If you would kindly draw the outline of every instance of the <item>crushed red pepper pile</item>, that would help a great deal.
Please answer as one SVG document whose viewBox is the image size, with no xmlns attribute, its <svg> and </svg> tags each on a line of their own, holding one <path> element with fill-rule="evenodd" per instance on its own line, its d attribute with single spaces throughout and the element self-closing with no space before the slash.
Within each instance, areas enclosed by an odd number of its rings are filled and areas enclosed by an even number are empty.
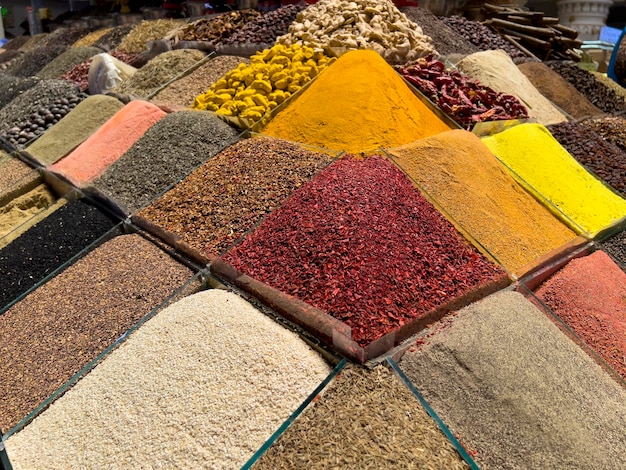
<svg viewBox="0 0 626 470">
<path fill-rule="evenodd" d="M 347 155 L 329 167 L 300 189 L 279 209 L 275 211 L 241 243 L 223 257 L 225 261 L 252 277 L 327 312 L 352 327 L 352 339 L 361 345 L 366 345 L 405 324 L 462 295 L 503 278 L 504 272 L 465 241 L 452 225 L 415 189 L 408 178 L 384 157 L 374 156 L 363 160 Z"/>
</svg>

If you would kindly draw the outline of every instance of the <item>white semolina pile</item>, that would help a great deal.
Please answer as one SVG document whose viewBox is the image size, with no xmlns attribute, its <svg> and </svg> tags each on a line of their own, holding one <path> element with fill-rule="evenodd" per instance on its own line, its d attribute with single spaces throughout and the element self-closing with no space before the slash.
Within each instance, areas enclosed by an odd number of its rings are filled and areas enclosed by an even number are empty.
<svg viewBox="0 0 626 470">
<path fill-rule="evenodd" d="M 25 428 L 4 443 L 15 470 L 30 468 L 130 468 L 136 469 L 173 468 L 240 468 L 330 372 L 330 366 L 298 337 L 231 292 L 217 289 L 199 292 L 172 304 L 143 325 L 101 363 Z"/>
</svg>

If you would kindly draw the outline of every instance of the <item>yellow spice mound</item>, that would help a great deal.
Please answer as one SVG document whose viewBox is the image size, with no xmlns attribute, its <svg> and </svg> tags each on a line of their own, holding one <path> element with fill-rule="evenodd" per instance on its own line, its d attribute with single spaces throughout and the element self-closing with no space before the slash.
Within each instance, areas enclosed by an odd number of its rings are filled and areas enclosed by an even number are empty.
<svg viewBox="0 0 626 470">
<path fill-rule="evenodd" d="M 412 91 L 399 75 L 376 52 L 368 50 L 358 50 L 345 53 L 313 82 L 308 88 L 273 119 L 263 131 L 265 134 L 305 144 L 356 154 L 362 153 L 367 154 L 376 152 L 381 147 L 394 147 L 450 130 Z"/>
</svg>

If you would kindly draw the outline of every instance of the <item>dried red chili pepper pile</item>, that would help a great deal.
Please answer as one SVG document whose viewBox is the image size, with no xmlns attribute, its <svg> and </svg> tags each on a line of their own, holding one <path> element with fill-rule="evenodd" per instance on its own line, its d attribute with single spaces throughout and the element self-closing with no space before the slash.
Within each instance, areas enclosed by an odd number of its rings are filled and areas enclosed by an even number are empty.
<svg viewBox="0 0 626 470">
<path fill-rule="evenodd" d="M 333 164 L 300 189 L 279 209 L 274 212 L 239 245 L 224 256 L 224 260 L 250 276 L 325 311 L 351 326 L 353 339 L 362 346 L 415 319 L 419 318 L 444 303 L 502 277 L 504 273 L 469 244 L 415 188 L 404 174 L 386 159 L 376 156 L 361 160 L 348 156 Z"/>
<path fill-rule="evenodd" d="M 443 62 L 435 59 L 430 55 L 398 69 L 407 81 L 415 86 L 441 109 L 463 127 L 467 128 L 478 122 L 524 118 L 528 118 L 528 112 L 525 106 L 514 96 L 497 92 L 475 80 L 457 71 L 447 71 Z"/>
</svg>

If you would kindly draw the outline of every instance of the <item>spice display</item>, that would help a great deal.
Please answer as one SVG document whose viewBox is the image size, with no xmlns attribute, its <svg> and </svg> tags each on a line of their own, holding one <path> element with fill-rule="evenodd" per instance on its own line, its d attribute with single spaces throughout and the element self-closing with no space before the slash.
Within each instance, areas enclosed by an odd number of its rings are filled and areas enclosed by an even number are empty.
<svg viewBox="0 0 626 470">
<path fill-rule="evenodd" d="M 371 370 L 356 366 L 346 366 L 321 396 L 303 412 L 253 466 L 254 470 L 269 469 L 290 469 L 295 467 L 315 469 L 340 468 L 438 468 L 457 469 L 468 468 L 452 445 L 405 385 L 392 372 L 380 365 Z"/>
<path fill-rule="evenodd" d="M 505 291 L 493 295 L 462 310 L 450 321 L 445 321 L 433 334 L 404 355 L 399 365 L 450 429 L 466 446 L 477 451 L 475 458 L 480 468 L 622 468 L 626 463 L 623 430 L 626 425 L 626 390 L 615 381 L 572 341 L 542 312 L 519 293 Z"/>
<path fill-rule="evenodd" d="M 29 36 L 29 40 L 23 44 L 19 49 L 24 52 L 29 52 L 41 47 L 46 40 L 49 35 L 48 33 L 39 33 L 35 35 L 30 37 Z"/>
<path fill-rule="evenodd" d="M 380 147 L 393 147 L 449 130 L 448 126 L 431 111 L 413 92 L 396 72 L 377 54 L 371 51 L 351 51 L 341 56 L 326 72 L 321 75 L 299 96 L 273 118 L 263 132 L 272 136 L 338 151 L 345 151 L 351 153 L 376 153 Z"/>
<path fill-rule="evenodd" d="M 68 202 L 31 228 L 0 251 L 0 271 L 3 281 L 3 288 L 0 294 L 0 305 L 3 307 L 33 286 L 101 236 L 114 226 L 114 221 L 88 202 L 82 200 Z"/>
<path fill-rule="evenodd" d="M 296 18 L 297 14 L 306 7 L 302 4 L 290 4 L 268 12 L 262 15 L 255 16 L 239 28 L 235 29 L 234 33 L 224 38 L 218 43 L 219 45 L 236 44 L 266 44 L 271 45 L 275 42 L 277 37 L 286 34 L 290 25 Z"/>
<path fill-rule="evenodd" d="M 144 98 L 168 82 L 194 65 L 205 57 L 205 53 L 199 50 L 193 49 L 179 49 L 170 51 L 163 52 L 151 60 L 144 66 L 135 72 L 129 79 L 122 81 L 120 85 L 112 91 L 116 93 L 125 93 Z"/>
<path fill-rule="evenodd" d="M 249 22 L 262 16 L 260 12 L 252 9 L 245 9 L 228 12 L 213 18 L 202 18 L 185 26 L 175 34 L 178 39 L 184 41 L 201 41 L 205 42 L 216 43 L 230 36 L 235 32 L 241 29 Z"/>
<path fill-rule="evenodd" d="M 32 37 L 28 35 L 22 35 L 20 36 L 16 36 L 8 40 L 2 47 L 3 49 L 8 50 L 18 50 L 28 42 Z"/>
<path fill-rule="evenodd" d="M 559 59 L 578 61 L 582 59 L 581 47 L 584 41 L 578 39 L 579 31 L 573 28 L 561 25 L 558 18 L 548 17 L 541 11 L 530 11 L 520 7 L 495 5 L 487 3 L 481 10 L 486 17 L 482 22 L 491 28 L 508 41 L 515 45 L 528 55 L 540 60 Z"/>
<path fill-rule="evenodd" d="M 111 51 L 115 50 L 119 46 L 122 41 L 131 31 L 137 25 L 133 24 L 123 24 L 115 27 L 110 31 L 94 42 L 93 46 L 98 47 L 106 51 Z M 145 45 L 144 44 L 140 52 L 144 51 Z"/>
<path fill-rule="evenodd" d="M 626 164 L 626 152 L 610 142 L 605 140 L 591 128 L 576 122 L 568 122 L 547 127 L 557 141 L 582 165 L 611 186 L 623 196 L 626 197 L 626 180 L 625 176 Z"/>
<path fill-rule="evenodd" d="M 225 56 L 216 56 L 189 74 L 175 81 L 156 94 L 152 100 L 153 102 L 168 103 L 182 106 L 191 107 L 196 97 L 204 92 L 227 73 L 236 68 L 243 63 L 246 67 L 250 65 L 250 59 L 227 55 Z"/>
<path fill-rule="evenodd" d="M 530 80 L 525 76 L 506 53 L 501 50 L 483 51 L 468 56 L 461 60 L 457 65 L 460 71 L 499 92 L 513 95 L 526 105 L 530 117 L 545 125 L 554 124 L 568 120 L 558 109 L 534 87 Z"/>
<path fill-rule="evenodd" d="M 49 128 L 53 126 L 66 116 L 70 112 L 83 100 L 89 95 L 82 93 L 76 93 L 62 98 L 58 98 L 53 101 L 47 106 L 40 106 L 26 119 L 18 123 L 6 131 L 2 136 L 16 147 L 21 146 L 44 133 Z"/>
<path fill-rule="evenodd" d="M 250 65 L 241 64 L 212 85 L 206 92 L 196 97 L 192 106 L 195 109 L 213 111 L 226 116 L 235 116 L 241 118 L 247 125 L 251 125 L 265 115 L 269 110 L 274 109 L 335 61 L 310 47 L 277 45 L 271 48 L 257 53 L 251 57 Z"/>
<path fill-rule="evenodd" d="M 497 92 L 457 71 L 446 71 L 444 63 L 432 57 L 428 56 L 400 68 L 399 72 L 410 83 L 414 85 L 460 125 L 466 127 L 470 127 L 477 122 L 525 118 L 529 116 L 526 108 L 516 97 Z"/>
<path fill-rule="evenodd" d="M 0 64 L 5 65 L 9 62 L 20 57 L 23 53 L 23 52 L 16 50 L 5 50 L 4 52 L 0 53 Z M 6 69 L 6 67 L 3 68 Z"/>
<path fill-rule="evenodd" d="M 49 107 L 56 99 L 66 98 L 76 96 L 77 90 L 76 86 L 69 82 L 62 80 L 40 80 L 30 87 L 22 93 L 20 93 L 0 110 L 0 133 L 4 133 L 8 130 L 22 122 L 28 120 L 30 116 L 41 108 Z"/>
<path fill-rule="evenodd" d="M 102 53 L 101 49 L 93 47 L 73 47 L 68 49 L 45 66 L 37 74 L 38 77 L 46 79 L 50 79 L 59 78 L 70 70 L 75 66 L 87 60 L 97 54 Z"/>
<path fill-rule="evenodd" d="M 23 78 L 15 77 L 5 74 L 0 74 L 0 109 L 7 105 L 12 100 L 38 83 L 40 81 L 35 77 Z"/>
<path fill-rule="evenodd" d="M 619 263 L 626 269 L 626 231 L 622 231 L 605 241 L 600 244 L 602 250 L 608 253 Z"/>
<path fill-rule="evenodd" d="M 101 95 L 95 95 L 88 97 L 77 105 L 62 119 L 56 124 L 51 127 L 38 139 L 26 148 L 27 152 L 43 164 L 53 164 L 68 154 L 106 123 L 112 116 L 123 108 L 123 104 L 113 97 Z"/>
<path fill-rule="evenodd" d="M 134 212 L 161 195 L 169 186 L 181 180 L 199 165 L 236 140 L 237 133 L 232 127 L 213 115 L 191 111 L 181 111 L 169 114 L 155 124 L 98 178 L 93 182 L 95 186 L 125 206 L 128 212 Z"/>
<path fill-rule="evenodd" d="M 28 77 L 36 75 L 37 73 L 53 60 L 67 50 L 67 46 L 55 44 L 52 45 L 38 48 L 23 54 L 9 67 L 5 69 L 4 73 L 20 77 Z"/>
<path fill-rule="evenodd" d="M 528 123 L 513 127 L 493 136 L 483 137 L 483 141 L 492 152 L 514 173 L 514 177 L 528 190 L 542 201 L 547 200 L 550 204 L 550 209 L 557 208 L 557 214 L 577 232 L 583 231 L 590 235 L 594 235 L 617 222 L 626 216 L 626 201 L 610 190 L 599 180 L 586 171 L 558 142 L 545 127 L 539 124 Z"/>
<path fill-rule="evenodd" d="M 192 276 L 192 271 L 171 258 L 154 245 L 139 235 L 127 235 L 116 237 L 92 251 L 25 297 L 0 316 L 0 327 L 4 333 L 0 342 L 0 351 L 5 359 L 0 366 L 0 370 L 4 379 L 0 385 L 0 393 L 3 399 L 0 409 L 0 429 L 7 432 L 130 328 L 162 302 Z"/>
<path fill-rule="evenodd" d="M 90 29 L 85 27 L 61 27 L 56 29 L 49 34 L 42 40 L 42 44 L 45 46 L 56 44 L 69 47 L 79 39 L 90 33 Z"/>
<path fill-rule="evenodd" d="M 12 189 L 16 185 L 20 184 L 24 178 L 36 172 L 35 170 L 20 160 L 9 155 L 0 149 L 0 200 L 5 200 L 4 195 Z"/>
<path fill-rule="evenodd" d="M 425 35 L 431 37 L 435 49 L 441 54 L 445 56 L 453 54 L 457 54 L 468 55 L 481 50 L 453 29 L 449 27 L 426 8 L 416 7 L 401 7 L 400 11 L 406 15 L 408 19 L 412 21 L 420 27 Z"/>
<path fill-rule="evenodd" d="M 621 116 L 605 116 L 607 117 L 593 119 L 582 121 L 582 124 L 586 127 L 590 128 L 604 139 L 620 148 L 621 150 L 626 152 L 626 119 Z"/>
<path fill-rule="evenodd" d="M 471 234 L 473 238 L 511 272 L 517 273 L 525 267 L 535 262 L 545 254 L 560 247 L 575 238 L 575 234 L 564 225 L 522 188 L 518 185 L 479 138 L 467 131 L 454 130 L 387 151 L 395 162 L 460 225 Z"/>
<path fill-rule="evenodd" d="M 495 50 L 499 49 L 504 51 L 514 60 L 521 60 L 526 61 L 527 55 L 518 48 L 495 32 L 487 26 L 477 21 L 470 20 L 464 17 L 453 15 L 455 16 L 443 17 L 439 18 L 443 23 L 458 34 L 464 37 L 471 43 L 483 51 Z"/>
<path fill-rule="evenodd" d="M 19 196 L 0 207 L 0 239 L 23 223 L 43 210 L 55 201 L 55 197 L 46 186 L 42 184 L 24 194 Z"/>
<path fill-rule="evenodd" d="M 280 205 L 299 187 L 333 159 L 330 155 L 309 151 L 294 143 L 267 137 L 259 137 L 238 142 L 209 160 L 164 195 L 142 210 L 138 214 L 160 227 L 176 235 L 197 251 L 207 256 L 218 255 Z"/>
<path fill-rule="evenodd" d="M 87 34 L 72 44 L 72 47 L 83 47 L 92 46 L 105 35 L 110 33 L 113 29 L 112 27 L 110 28 L 105 28 L 94 31 Z"/>
<path fill-rule="evenodd" d="M 607 254 L 601 251 L 597 251 L 588 256 L 572 260 L 564 267 L 539 287 L 535 294 L 590 347 L 619 374 L 626 379 L 626 319 L 624 315 L 626 308 L 626 275 Z"/>
<path fill-rule="evenodd" d="M 79 87 L 81 91 L 87 91 L 89 87 L 88 78 L 89 71 L 93 58 L 91 58 L 83 62 L 78 64 L 66 73 L 61 76 L 62 79 L 72 81 Z M 135 62 L 136 58 L 136 55 L 123 53 L 118 51 L 110 51 L 109 55 L 129 65 Z"/>
<path fill-rule="evenodd" d="M 595 71 L 591 71 L 592 75 L 601 83 L 611 89 L 619 96 L 626 101 L 626 89 L 607 76 L 607 73 L 602 73 Z"/>
<path fill-rule="evenodd" d="M 574 118 L 579 119 L 588 116 L 596 116 L 604 114 L 601 110 L 594 105 L 571 84 L 555 71 L 543 63 L 539 62 L 528 62 L 518 66 L 522 72 L 538 90 L 543 95 L 567 113 Z"/>
<path fill-rule="evenodd" d="M 591 72 L 584 70 L 573 64 L 565 62 L 550 62 L 548 65 L 570 83 L 594 105 L 606 113 L 615 113 L 626 109 L 626 102 L 625 98 L 617 94 L 611 89 L 598 80 Z"/>
<path fill-rule="evenodd" d="M 130 32 L 126 33 L 116 49 L 122 52 L 136 54 L 143 52 L 147 49 L 147 45 L 148 41 L 157 40 L 162 38 L 183 24 L 181 20 L 171 19 L 160 19 L 156 20 L 145 20 L 138 24 L 133 26 Z M 112 39 L 105 36 L 99 41 L 105 44 Z"/>
<path fill-rule="evenodd" d="M 431 38 L 423 34 L 421 28 L 410 20 L 389 0 L 321 0 L 309 6 L 297 16 L 296 20 L 290 25 L 288 33 L 277 38 L 277 43 L 289 45 L 300 44 L 315 47 L 334 47 L 348 50 L 365 49 L 374 50 L 390 63 L 401 64 L 435 52 Z"/>
<path fill-rule="evenodd" d="M 503 271 L 466 242 L 456 230 L 415 188 L 402 172 L 386 159 L 376 156 L 361 160 L 349 156 L 334 163 L 297 191 L 279 208 L 270 214 L 261 225 L 224 256 L 224 260 L 245 274 L 323 311 L 345 323 L 352 329 L 351 339 L 364 346 L 407 323 L 424 317 L 440 306 L 503 277 Z"/>
<path fill-rule="evenodd" d="M 79 382 L 24 429 L 7 440 L 6 444 L 14 466 L 76 467 L 97 468 L 114 466 L 188 468 L 240 468 L 329 373 L 329 366 L 298 337 L 232 293 L 215 289 L 193 294 L 169 306 L 144 324 Z"/>
<path fill-rule="evenodd" d="M 81 144 L 68 155 L 54 164 L 52 168 L 79 182 L 89 182 L 101 175 L 104 170 L 123 155 L 151 126 L 167 114 L 149 102 L 134 100 L 127 104 Z"/>
</svg>

